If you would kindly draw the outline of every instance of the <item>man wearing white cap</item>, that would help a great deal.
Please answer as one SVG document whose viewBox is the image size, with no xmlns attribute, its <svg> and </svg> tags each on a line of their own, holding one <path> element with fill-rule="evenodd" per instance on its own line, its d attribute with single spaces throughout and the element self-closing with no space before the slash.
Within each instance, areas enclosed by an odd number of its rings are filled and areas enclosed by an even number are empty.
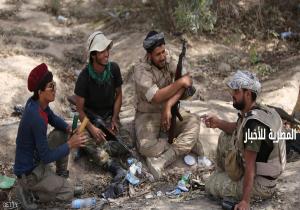
<svg viewBox="0 0 300 210">
<path fill-rule="evenodd" d="M 237 201 L 234 209 L 250 209 L 250 197 L 254 198 L 259 197 L 264 199 L 270 198 L 275 191 L 276 181 L 282 172 L 286 164 L 285 145 L 285 141 L 279 140 L 277 136 L 270 135 L 271 132 L 277 133 L 281 131 L 282 127 L 282 122 L 280 117 L 275 110 L 256 103 L 256 98 L 261 90 L 261 85 L 255 75 L 247 71 L 237 71 L 226 83 L 229 88 L 233 101 L 233 105 L 239 112 L 237 122 L 229 122 L 222 120 L 215 116 L 206 116 L 204 119 L 206 126 L 212 128 L 218 128 L 223 131 L 220 136 L 218 141 L 216 162 L 217 164 L 217 169 L 209 178 L 205 184 L 207 192 L 216 197 L 223 199 L 223 205 L 227 205 L 225 201 L 229 198 Z"/>
<path fill-rule="evenodd" d="M 123 155 L 122 152 L 127 153 L 118 148 L 118 142 L 106 141 L 108 140 L 103 131 L 97 127 L 96 121 L 100 119 L 105 122 L 107 128 L 111 130 L 115 135 L 119 135 L 120 139 L 130 138 L 130 135 L 125 130 L 120 128 L 119 115 L 122 102 L 122 90 L 121 86 L 123 82 L 118 64 L 114 62 L 109 61 L 110 50 L 113 44 L 112 40 L 107 39 L 105 35 L 100 31 L 96 31 L 90 35 L 87 42 L 88 60 L 88 64 L 81 72 L 77 80 L 75 88 L 77 110 L 81 121 L 82 121 L 86 115 L 91 121 L 87 124 L 87 128 L 93 139 L 84 149 L 87 154 L 91 156 L 97 164 L 104 167 L 115 175 L 120 172 L 125 175 L 125 172 L 118 163 L 112 160 L 110 156 L 116 156 Z M 112 142 L 115 145 L 111 145 Z"/>
</svg>

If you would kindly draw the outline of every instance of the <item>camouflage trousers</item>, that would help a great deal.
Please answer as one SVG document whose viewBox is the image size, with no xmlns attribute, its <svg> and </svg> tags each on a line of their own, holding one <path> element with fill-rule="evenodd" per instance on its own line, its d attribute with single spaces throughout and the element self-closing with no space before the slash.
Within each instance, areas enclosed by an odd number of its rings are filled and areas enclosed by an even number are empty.
<svg viewBox="0 0 300 210">
<path fill-rule="evenodd" d="M 143 113 L 137 112 L 135 118 L 135 128 L 137 140 L 137 148 L 140 154 L 147 157 L 157 157 L 172 146 L 177 156 L 189 153 L 191 150 L 198 155 L 203 155 L 203 150 L 202 145 L 198 137 L 199 136 L 200 122 L 195 115 L 193 115 L 185 111 L 181 111 L 180 113 L 183 117 L 183 121 L 177 120 L 176 124 L 175 133 L 175 139 L 172 145 L 169 145 L 167 137 L 169 135 L 161 130 L 161 113 Z"/>
<path fill-rule="evenodd" d="M 90 157 L 91 157 L 94 162 L 101 167 L 107 167 L 107 163 L 111 161 L 113 157 L 114 158 L 122 157 L 122 156 L 126 155 L 127 151 L 124 151 L 119 143 L 115 141 L 104 141 L 98 142 L 89 134 L 90 139 L 89 139 L 84 148 L 82 148 L 85 153 Z M 118 126 L 119 130 L 117 134 L 116 132 L 116 137 L 121 140 L 123 141 L 121 142 L 131 143 L 132 139 L 129 132 L 125 129 L 124 129 L 120 123 L 121 122 L 118 122 Z M 106 127 L 110 127 L 111 119 L 112 118 L 105 119 Z"/>
<path fill-rule="evenodd" d="M 38 197 L 39 201 L 43 202 L 57 200 L 64 201 L 73 199 L 74 194 L 74 188 L 67 179 L 57 175 L 52 171 L 49 165 L 45 165 L 41 163 L 28 175 L 18 179 L 18 183 L 19 183 L 28 190 L 31 190 L 36 197 Z M 48 140 L 48 144 L 51 149 L 53 149 L 63 144 L 67 141 L 67 134 L 61 131 L 57 130 L 53 130 L 53 131 L 49 133 Z M 56 161 L 56 171 L 61 170 L 67 170 L 68 156 Z"/>
<path fill-rule="evenodd" d="M 217 149 L 217 155 L 216 159 L 217 169 L 208 179 L 205 184 L 206 190 L 207 192 L 217 198 L 231 197 L 240 200 L 243 194 L 243 185 L 244 177 L 237 181 L 233 181 L 228 175 L 225 170 L 225 158 L 227 153 L 233 145 L 233 138 L 229 135 L 222 132 L 219 137 Z M 276 184 L 276 180 L 269 180 L 261 176 L 255 176 L 252 191 L 252 198 L 258 198 L 258 197 L 263 199 L 270 198 L 275 191 Z"/>
</svg>

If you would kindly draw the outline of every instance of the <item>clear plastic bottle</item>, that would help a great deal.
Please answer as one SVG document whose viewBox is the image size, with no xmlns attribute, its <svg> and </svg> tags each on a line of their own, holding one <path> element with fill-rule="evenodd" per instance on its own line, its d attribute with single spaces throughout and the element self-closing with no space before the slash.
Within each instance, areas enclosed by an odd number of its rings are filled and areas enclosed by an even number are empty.
<svg viewBox="0 0 300 210">
<path fill-rule="evenodd" d="M 136 160 L 138 159 L 136 159 L 132 157 L 131 157 L 127 159 L 127 162 L 129 166 L 130 166 L 138 161 Z"/>
<path fill-rule="evenodd" d="M 136 176 L 129 172 L 126 174 L 126 178 L 129 183 L 135 186 L 136 184 L 137 186 L 140 182 L 140 181 Z"/>
<path fill-rule="evenodd" d="M 139 178 L 135 176 L 137 175 L 135 174 L 141 174 L 142 172 L 142 163 L 137 161 L 137 159 L 133 158 L 129 158 L 128 157 L 127 162 L 129 165 L 130 166 L 126 176 L 126 179 L 133 185 L 138 185 L 140 182 Z"/>
<path fill-rule="evenodd" d="M 137 162 L 137 163 L 132 164 L 129 169 L 130 173 L 132 173 L 134 175 L 139 174 L 140 175 L 142 171 L 142 163 L 141 162 Z"/>
<path fill-rule="evenodd" d="M 96 199 L 94 198 L 87 198 L 83 199 L 76 199 L 72 201 L 71 207 L 74 209 L 86 208 L 93 207 L 96 205 Z"/>
<path fill-rule="evenodd" d="M 79 113 L 78 112 L 74 112 L 73 115 L 72 130 L 73 133 L 74 131 L 77 127 L 79 117 Z"/>
<path fill-rule="evenodd" d="M 192 173 L 189 171 L 188 171 L 184 173 L 181 179 L 183 182 L 184 180 L 184 182 L 186 185 L 189 181 L 190 177 Z"/>
<path fill-rule="evenodd" d="M 187 185 L 188 185 L 191 174 L 191 172 L 190 171 L 186 171 L 188 172 L 184 173 L 180 180 L 178 181 L 177 188 L 178 188 L 183 191 L 186 192 L 190 191 L 189 190 L 187 187 Z"/>
<path fill-rule="evenodd" d="M 198 156 L 198 165 L 201 167 L 210 167 L 212 164 L 212 162 L 205 156 Z"/>
<path fill-rule="evenodd" d="M 280 35 L 281 38 L 285 40 L 286 39 L 299 39 L 300 35 L 300 34 L 295 32 L 288 31 L 286 32 L 282 32 Z"/>
</svg>

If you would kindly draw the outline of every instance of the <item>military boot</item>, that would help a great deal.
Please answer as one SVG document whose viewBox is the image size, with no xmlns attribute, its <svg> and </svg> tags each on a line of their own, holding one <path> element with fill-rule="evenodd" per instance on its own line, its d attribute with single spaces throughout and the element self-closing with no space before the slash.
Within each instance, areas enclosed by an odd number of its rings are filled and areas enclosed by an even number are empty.
<svg viewBox="0 0 300 210">
<path fill-rule="evenodd" d="M 176 157 L 176 155 L 175 151 L 171 148 L 170 148 L 158 157 L 149 157 L 146 159 L 147 165 L 147 166 L 150 172 L 154 177 L 155 179 L 159 179 L 161 178 L 163 169 L 175 161 Z"/>
<path fill-rule="evenodd" d="M 34 203 L 34 197 L 31 191 L 27 190 L 25 186 L 23 185 L 21 180 L 18 180 L 18 183 L 16 187 L 16 197 L 17 199 L 20 203 L 22 208 L 26 210 L 34 210 L 38 208 L 37 204 Z M 20 178 L 23 179 L 25 178 Z"/>
</svg>

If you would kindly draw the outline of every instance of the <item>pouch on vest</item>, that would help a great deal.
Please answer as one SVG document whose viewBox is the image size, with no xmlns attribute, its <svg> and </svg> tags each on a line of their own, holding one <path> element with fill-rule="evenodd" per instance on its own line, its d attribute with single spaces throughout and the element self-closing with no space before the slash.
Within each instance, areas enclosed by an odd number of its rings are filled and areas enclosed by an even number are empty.
<svg viewBox="0 0 300 210">
<path fill-rule="evenodd" d="M 234 148 L 230 149 L 232 150 L 228 150 L 225 159 L 225 170 L 228 175 L 233 181 L 237 181 L 241 179 L 244 173 L 244 168 L 240 157 L 238 152 L 239 151 Z"/>
</svg>

